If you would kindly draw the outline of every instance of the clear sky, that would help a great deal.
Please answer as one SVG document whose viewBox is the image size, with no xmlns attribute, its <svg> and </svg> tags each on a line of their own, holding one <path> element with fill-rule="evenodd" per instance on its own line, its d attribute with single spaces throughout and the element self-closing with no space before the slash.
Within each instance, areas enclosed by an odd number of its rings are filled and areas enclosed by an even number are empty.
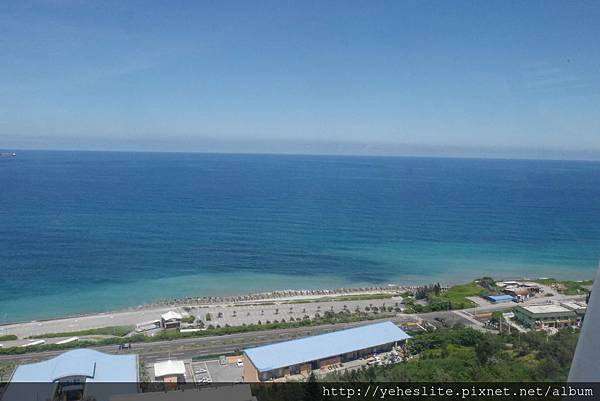
<svg viewBox="0 0 600 401">
<path fill-rule="evenodd" d="M 37 148 L 346 153 L 418 154 L 423 153 L 528 155 L 600 158 L 600 2 L 596 1 L 314 1 L 138 1 L 15 1 L 0 1 L 0 148 Z"/>
</svg>

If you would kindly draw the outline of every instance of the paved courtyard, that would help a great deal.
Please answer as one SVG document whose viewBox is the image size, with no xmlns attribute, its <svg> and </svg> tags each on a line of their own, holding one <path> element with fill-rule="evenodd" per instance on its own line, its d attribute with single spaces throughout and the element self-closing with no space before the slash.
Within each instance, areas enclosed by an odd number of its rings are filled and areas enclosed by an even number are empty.
<svg viewBox="0 0 600 401">
<path fill-rule="evenodd" d="M 328 310 L 337 313 L 344 310 L 348 310 L 352 312 L 361 311 L 375 307 L 379 309 L 383 307 L 387 310 L 391 308 L 392 312 L 396 312 L 395 308 L 401 307 L 401 297 L 391 299 L 364 300 L 352 301 L 324 301 L 301 303 L 290 303 L 251 305 L 227 306 L 195 307 L 188 311 L 207 325 L 227 325 L 236 326 L 244 324 L 255 324 L 259 322 L 263 323 L 283 320 L 287 321 L 301 319 L 305 316 L 313 317 L 317 314 L 323 316 Z"/>
</svg>

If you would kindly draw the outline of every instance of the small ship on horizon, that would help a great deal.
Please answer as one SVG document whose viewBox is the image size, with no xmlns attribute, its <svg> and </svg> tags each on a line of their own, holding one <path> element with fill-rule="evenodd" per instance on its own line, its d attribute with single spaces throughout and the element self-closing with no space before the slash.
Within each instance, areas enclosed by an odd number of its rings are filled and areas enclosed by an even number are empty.
<svg viewBox="0 0 600 401">
<path fill-rule="evenodd" d="M 17 156 L 15 152 L 0 152 L 0 157 L 15 157 Z"/>
</svg>

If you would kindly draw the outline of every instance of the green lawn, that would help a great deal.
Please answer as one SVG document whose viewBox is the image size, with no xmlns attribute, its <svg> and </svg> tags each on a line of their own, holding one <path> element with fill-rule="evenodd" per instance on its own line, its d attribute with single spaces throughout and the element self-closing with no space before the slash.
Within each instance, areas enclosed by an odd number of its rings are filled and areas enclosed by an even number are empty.
<svg viewBox="0 0 600 401">
<path fill-rule="evenodd" d="M 319 302 L 336 301 L 348 301 L 369 300 L 373 300 L 390 299 L 395 295 L 387 293 L 377 293 L 375 294 L 367 294 L 343 295 L 332 297 L 322 297 L 311 299 L 305 299 L 286 301 L 282 304 L 298 304 Z"/>
<path fill-rule="evenodd" d="M 479 296 L 486 295 L 488 291 L 474 282 L 470 282 L 470 283 L 452 286 L 444 293 L 432 299 L 431 302 L 449 303 L 451 305 L 451 309 L 462 309 L 476 306 L 476 304 L 465 297 Z"/>
<path fill-rule="evenodd" d="M 67 337 L 76 336 L 99 335 L 112 335 L 118 337 L 123 337 L 132 331 L 133 331 L 134 327 L 132 326 L 116 326 L 112 327 L 107 327 L 92 329 L 77 331 L 67 332 L 49 333 L 41 335 L 31 336 L 30 338 L 34 339 L 39 338 L 46 338 Z"/>
<path fill-rule="evenodd" d="M 480 296 L 484 296 L 488 294 L 488 290 L 475 282 L 465 283 L 467 284 L 456 285 L 451 287 L 445 292 L 436 295 L 432 292 L 428 293 L 426 299 L 427 305 L 418 304 L 412 297 L 406 297 L 404 301 L 405 309 L 405 313 L 423 313 L 435 311 L 454 309 L 463 309 L 477 306 L 476 304 L 465 297 Z"/>
</svg>

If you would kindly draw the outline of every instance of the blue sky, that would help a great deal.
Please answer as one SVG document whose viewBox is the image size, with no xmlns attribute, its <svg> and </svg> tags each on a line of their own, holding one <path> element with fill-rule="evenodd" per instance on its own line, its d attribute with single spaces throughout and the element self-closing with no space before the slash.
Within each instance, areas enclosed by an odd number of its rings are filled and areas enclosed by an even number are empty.
<svg viewBox="0 0 600 401">
<path fill-rule="evenodd" d="M 0 148 L 31 148 L 104 149 L 413 154 L 427 153 L 456 154 L 550 155 L 598 158 L 600 147 L 600 3 L 580 1 L 461 2 L 393 1 L 279 1 L 101 2 L 47 0 L 38 2 L 8 1 L 0 2 Z"/>
</svg>

